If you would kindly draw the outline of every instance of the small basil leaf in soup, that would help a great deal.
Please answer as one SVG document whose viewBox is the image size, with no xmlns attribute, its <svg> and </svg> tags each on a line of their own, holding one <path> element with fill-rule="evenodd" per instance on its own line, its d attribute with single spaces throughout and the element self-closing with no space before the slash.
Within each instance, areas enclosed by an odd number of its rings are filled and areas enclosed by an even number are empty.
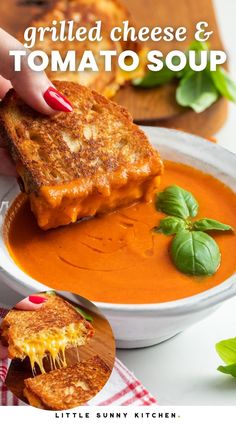
<svg viewBox="0 0 236 424">
<path fill-rule="evenodd" d="M 198 231 L 181 231 L 175 236 L 171 245 L 171 256 L 174 263 L 178 270 L 186 274 L 197 276 L 209 276 L 214 274 L 220 266 L 221 256 L 219 248 L 214 239 L 204 232 Z"/>
<path fill-rule="evenodd" d="M 204 231 L 216 230 L 219 231 L 233 231 L 233 228 L 229 225 L 222 223 L 219 221 L 213 219 L 203 218 L 193 223 L 193 230 Z"/>
<path fill-rule="evenodd" d="M 231 375 L 231 376 L 236 378 L 236 363 L 234 364 L 223 366 L 222 365 L 217 368 L 217 370 L 225 374 Z"/>
<path fill-rule="evenodd" d="M 181 218 L 172 216 L 168 216 L 160 220 L 159 228 L 159 232 L 161 232 L 166 235 L 173 235 L 179 232 L 179 231 L 187 229 L 188 224 L 187 223 L 186 221 Z"/>
<path fill-rule="evenodd" d="M 82 317 L 88 321 L 93 322 L 93 320 L 92 316 L 89 315 L 89 314 L 79 307 L 74 307 L 75 309 Z"/>
<path fill-rule="evenodd" d="M 216 350 L 221 359 L 228 365 L 236 363 L 236 338 L 232 338 L 224 340 L 223 340 L 217 343 L 215 347 L 216 347 Z"/>
<path fill-rule="evenodd" d="M 157 210 L 167 214 L 184 219 L 191 217 L 195 217 L 198 212 L 198 204 L 196 200 L 192 194 L 186 190 L 176 185 L 168 187 L 163 191 L 157 195 L 156 202 L 156 206 Z"/>
</svg>

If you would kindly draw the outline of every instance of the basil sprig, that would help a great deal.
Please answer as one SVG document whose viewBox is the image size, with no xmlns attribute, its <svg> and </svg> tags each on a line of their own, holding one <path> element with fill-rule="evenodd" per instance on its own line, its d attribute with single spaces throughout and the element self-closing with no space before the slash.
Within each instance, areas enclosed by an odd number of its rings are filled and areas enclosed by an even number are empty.
<svg viewBox="0 0 236 424">
<path fill-rule="evenodd" d="M 218 354 L 224 362 L 227 365 L 222 365 L 217 368 L 217 370 L 225 374 L 228 374 L 236 378 L 236 338 L 230 338 L 232 339 L 223 340 L 217 343 L 216 346 L 216 350 Z"/>
<path fill-rule="evenodd" d="M 203 71 L 193 71 L 187 63 L 186 67 L 181 71 L 177 72 L 171 71 L 165 63 L 161 71 L 148 71 L 143 78 L 138 78 L 133 80 L 133 85 L 137 87 L 152 88 L 165 84 L 175 79 L 179 82 L 176 91 L 176 101 L 180 106 L 192 108 L 195 112 L 199 113 L 210 107 L 220 96 L 222 96 L 233 102 L 236 102 L 236 85 L 227 72 L 222 67 L 218 66 L 216 71 L 210 71 L 209 64 Z M 188 60 L 189 50 L 196 51 L 196 62 L 200 64 L 200 56 L 202 51 L 209 51 L 207 43 L 195 41 L 190 44 L 190 45 L 185 54 Z M 178 58 L 176 58 L 177 63 Z"/>
<path fill-rule="evenodd" d="M 198 213 L 199 207 L 198 203 L 194 196 L 188 191 L 176 185 L 174 185 L 167 188 L 156 196 L 156 200 L 155 205 L 157 210 L 170 215 L 160 220 L 159 225 L 153 229 L 156 233 L 160 232 L 166 235 L 174 235 L 171 245 L 170 251 L 171 257 L 177 269 L 183 273 L 198 276 L 209 276 L 214 274 L 220 266 L 221 260 L 221 255 L 219 247 L 213 237 L 206 233 L 208 231 L 233 231 L 232 227 L 213 219 L 208 218 L 204 218 L 194 221 L 191 219 L 196 217 Z"/>
</svg>

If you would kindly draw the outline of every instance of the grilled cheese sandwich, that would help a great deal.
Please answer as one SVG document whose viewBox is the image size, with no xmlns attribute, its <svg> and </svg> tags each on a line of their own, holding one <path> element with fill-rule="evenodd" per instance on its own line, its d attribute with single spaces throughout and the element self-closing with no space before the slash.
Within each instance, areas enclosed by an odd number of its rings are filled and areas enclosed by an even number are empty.
<svg viewBox="0 0 236 424">
<path fill-rule="evenodd" d="M 31 208 L 37 219 L 39 226 L 45 230 L 74 222 L 83 217 L 93 216 L 98 213 L 106 213 L 141 200 L 150 200 L 159 184 L 160 177 L 163 171 L 163 165 L 158 153 L 153 149 L 143 131 L 135 125 L 127 111 L 94 91 L 73 83 L 57 81 L 54 85 L 73 103 L 73 113 L 60 113 L 53 117 L 46 117 L 37 113 L 24 104 L 14 91 L 10 91 L 2 102 L 1 113 L 3 137 L 8 144 L 19 174 L 23 180 L 25 192 L 30 196 Z"/>
<path fill-rule="evenodd" d="M 37 365 L 41 373 L 45 373 L 44 360 L 47 356 L 49 358 L 51 369 L 64 367 L 67 365 L 65 353 L 67 348 L 75 347 L 76 348 L 87 343 L 94 333 L 92 325 L 85 320 L 70 304 L 59 297 L 50 295 L 47 300 L 38 311 L 31 311 L 13 310 L 8 313 L 1 324 L 2 334 L 2 338 L 8 343 L 8 353 L 10 358 L 18 358 L 23 360 L 28 356 L 34 374 L 36 370 Z"/>
<path fill-rule="evenodd" d="M 50 79 L 64 80 L 79 83 L 97 91 L 109 98 L 113 97 L 121 85 L 127 81 L 144 75 L 146 64 L 146 49 L 141 47 L 139 43 L 129 41 L 111 41 L 110 32 L 113 27 L 118 26 L 122 27 L 123 21 L 128 20 L 132 22 L 130 15 L 128 11 L 123 4 L 116 0 L 69 0 L 65 1 L 57 0 L 51 9 L 43 13 L 36 19 L 32 21 L 30 26 L 37 28 L 46 27 L 52 23 L 57 21 L 59 26 L 62 21 L 73 22 L 79 27 L 85 27 L 88 31 L 95 26 L 96 22 L 101 20 L 102 24 L 102 40 L 96 41 L 91 41 L 87 40 L 78 42 L 76 41 L 52 41 L 50 32 L 44 33 L 43 39 L 37 39 L 33 50 L 41 50 L 45 52 L 50 60 L 50 54 L 53 49 L 59 51 L 63 61 L 68 51 L 75 51 L 77 60 L 75 64 L 75 71 L 52 71 L 50 62 L 46 72 Z M 140 65 L 137 71 L 129 72 L 125 72 L 119 69 L 116 57 L 112 62 L 112 67 L 111 71 L 106 71 L 104 58 L 100 56 L 100 51 L 115 51 L 118 55 L 125 50 L 132 50 L 137 52 L 140 56 Z M 80 59 L 86 50 L 91 51 L 96 62 L 99 68 L 97 72 L 88 70 L 81 72 L 77 71 Z"/>
<path fill-rule="evenodd" d="M 59 370 L 55 370 L 48 373 L 24 380 L 25 384 L 24 394 L 30 405 L 43 409 L 60 410 L 73 408 L 85 404 L 101 390 L 109 378 L 111 371 L 104 361 L 98 356 L 95 356 L 87 360 L 82 361 L 74 365 Z"/>
</svg>

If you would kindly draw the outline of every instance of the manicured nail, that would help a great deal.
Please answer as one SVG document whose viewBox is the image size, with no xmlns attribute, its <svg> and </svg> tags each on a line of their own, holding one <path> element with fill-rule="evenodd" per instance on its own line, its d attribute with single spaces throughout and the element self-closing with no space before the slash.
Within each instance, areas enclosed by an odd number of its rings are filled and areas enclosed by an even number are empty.
<svg viewBox="0 0 236 424">
<path fill-rule="evenodd" d="M 73 109 L 71 104 L 67 98 L 63 96 L 60 92 L 53 87 L 49 87 L 45 93 L 44 94 L 44 98 L 47 104 L 53 109 L 58 111 L 67 112 L 72 112 Z"/>
<path fill-rule="evenodd" d="M 48 298 L 43 298 L 45 297 L 31 295 L 30 297 L 29 295 L 29 301 L 35 304 L 39 304 L 44 303 L 47 299 Z"/>
</svg>

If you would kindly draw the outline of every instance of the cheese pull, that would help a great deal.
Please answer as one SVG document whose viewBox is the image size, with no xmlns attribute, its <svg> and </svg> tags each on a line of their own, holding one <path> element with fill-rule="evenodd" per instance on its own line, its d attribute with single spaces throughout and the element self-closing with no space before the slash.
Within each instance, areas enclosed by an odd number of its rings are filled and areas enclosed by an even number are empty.
<svg viewBox="0 0 236 424">
<path fill-rule="evenodd" d="M 49 358 L 50 368 L 53 369 L 61 368 L 67 366 L 67 364 L 65 352 L 68 347 L 72 347 L 76 348 L 86 343 L 86 338 L 82 323 L 78 324 L 71 323 L 67 327 L 60 329 L 51 329 L 47 332 L 42 332 L 20 340 L 17 343 L 15 347 L 21 352 L 21 358 L 29 357 L 30 362 L 33 374 L 36 374 L 36 366 L 40 368 L 41 373 L 45 373 L 44 358 Z"/>
</svg>

